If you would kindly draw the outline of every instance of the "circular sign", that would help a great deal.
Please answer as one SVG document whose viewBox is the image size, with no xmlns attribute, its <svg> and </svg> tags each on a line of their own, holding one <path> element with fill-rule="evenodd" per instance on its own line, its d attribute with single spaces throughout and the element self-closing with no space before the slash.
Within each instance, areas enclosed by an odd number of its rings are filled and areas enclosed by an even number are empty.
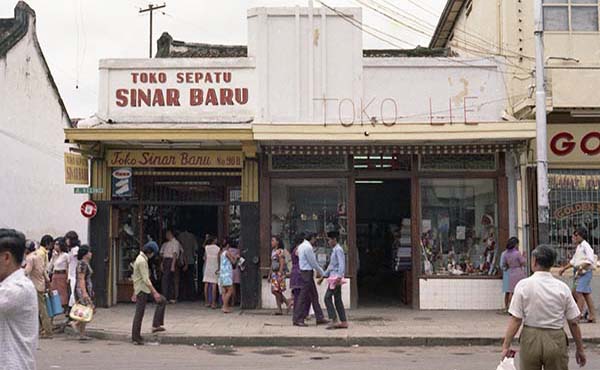
<svg viewBox="0 0 600 370">
<path fill-rule="evenodd" d="M 97 213 L 97 206 L 93 201 L 89 200 L 82 203 L 81 208 L 80 210 L 82 215 L 87 218 L 93 218 Z"/>
</svg>

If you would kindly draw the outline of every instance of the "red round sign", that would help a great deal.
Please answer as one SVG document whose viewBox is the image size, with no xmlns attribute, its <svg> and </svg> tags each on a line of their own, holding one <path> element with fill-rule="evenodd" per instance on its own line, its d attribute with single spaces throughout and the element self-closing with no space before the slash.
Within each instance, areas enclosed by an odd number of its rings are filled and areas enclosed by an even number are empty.
<svg viewBox="0 0 600 370">
<path fill-rule="evenodd" d="M 89 200 L 84 202 L 83 202 L 81 206 L 81 213 L 84 217 L 89 218 L 93 218 L 97 213 L 97 206 L 94 201 Z"/>
</svg>

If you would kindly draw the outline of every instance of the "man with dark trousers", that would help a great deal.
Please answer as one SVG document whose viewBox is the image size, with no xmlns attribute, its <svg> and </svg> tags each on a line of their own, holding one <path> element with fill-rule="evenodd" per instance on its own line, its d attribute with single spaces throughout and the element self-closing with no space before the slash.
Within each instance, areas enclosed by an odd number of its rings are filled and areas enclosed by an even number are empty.
<svg viewBox="0 0 600 370">
<path fill-rule="evenodd" d="M 154 287 L 151 282 L 148 264 L 148 260 L 158 253 L 158 246 L 154 241 L 150 241 L 145 245 L 133 264 L 133 273 L 132 278 L 134 286 L 134 294 L 132 299 L 136 304 L 136 309 L 132 327 L 132 340 L 134 344 L 141 345 L 145 344 L 141 335 L 141 328 L 148 296 L 151 294 L 157 305 L 154 315 L 152 329 L 152 333 L 164 331 L 164 319 L 166 304 L 166 300 Z"/>
<path fill-rule="evenodd" d="M 314 279 L 314 270 L 316 270 L 319 276 L 323 276 L 325 273 L 317 261 L 312 246 L 316 240 L 316 234 L 309 234 L 299 246 L 297 250 L 302 283 L 301 289 L 298 297 L 298 301 L 294 306 L 293 326 L 306 327 L 305 321 L 311 302 L 315 311 L 316 325 L 327 324 L 330 322 L 325 319 L 318 300 L 318 294 Z"/>
<path fill-rule="evenodd" d="M 325 277 L 327 280 L 327 292 L 324 299 L 329 318 L 331 322 L 326 329 L 346 329 L 348 326 L 345 310 L 342 298 L 342 286 L 345 275 L 345 254 L 343 249 L 338 242 L 339 234 L 337 231 L 331 231 L 327 233 L 328 244 L 332 249 L 331 257 L 329 265 L 323 276 L 319 281 L 320 285 Z"/>
</svg>

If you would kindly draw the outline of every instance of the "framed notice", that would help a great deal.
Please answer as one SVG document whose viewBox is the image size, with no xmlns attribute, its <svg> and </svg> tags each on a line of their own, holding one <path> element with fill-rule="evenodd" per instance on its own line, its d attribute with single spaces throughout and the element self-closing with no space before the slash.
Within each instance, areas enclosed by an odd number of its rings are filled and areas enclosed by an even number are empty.
<svg viewBox="0 0 600 370">
<path fill-rule="evenodd" d="M 89 183 L 89 172 L 88 159 L 78 154 L 68 153 L 64 153 L 65 180 L 65 184 L 86 185 Z"/>
</svg>

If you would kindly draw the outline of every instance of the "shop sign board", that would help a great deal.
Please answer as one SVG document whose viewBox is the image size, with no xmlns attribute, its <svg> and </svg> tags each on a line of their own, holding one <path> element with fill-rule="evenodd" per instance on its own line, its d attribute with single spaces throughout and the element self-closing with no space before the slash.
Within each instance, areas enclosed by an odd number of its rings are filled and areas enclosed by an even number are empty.
<svg viewBox="0 0 600 370">
<path fill-rule="evenodd" d="M 90 200 L 83 202 L 80 208 L 81 214 L 86 218 L 90 219 L 94 217 L 97 213 L 97 207 L 96 203 Z"/>
<path fill-rule="evenodd" d="M 75 188 L 74 189 L 74 193 L 77 194 L 100 194 L 104 193 L 104 189 L 103 188 L 85 187 L 77 187 Z"/>
<path fill-rule="evenodd" d="M 554 218 L 558 220 L 566 219 L 574 215 L 587 213 L 592 214 L 596 213 L 600 213 L 600 203 L 588 202 L 580 202 L 568 205 L 559 208 L 554 211 Z"/>
<path fill-rule="evenodd" d="M 590 159 L 600 162 L 600 128 L 598 124 L 592 124 L 570 125 L 560 124 L 562 125 L 548 125 L 548 158 L 551 163 L 578 163 L 585 162 L 589 163 Z"/>
<path fill-rule="evenodd" d="M 113 197 L 126 198 L 130 198 L 133 194 L 133 187 L 132 180 L 133 172 L 132 168 L 128 167 L 121 167 L 117 168 L 113 168 L 112 173 L 111 179 L 112 193 Z"/>
<path fill-rule="evenodd" d="M 551 189 L 562 189 L 585 190 L 600 189 L 600 175 L 561 174 L 548 174 L 549 185 Z"/>
<path fill-rule="evenodd" d="M 243 156 L 241 151 L 215 151 L 193 150 L 110 150 L 107 154 L 108 167 L 152 168 L 242 168 L 243 160 Z"/>
<path fill-rule="evenodd" d="M 64 153 L 65 181 L 66 184 L 87 185 L 89 182 L 89 174 L 88 159 L 78 154 L 70 153 Z"/>
<path fill-rule="evenodd" d="M 230 60 L 204 62 L 194 61 L 151 60 L 143 63 L 134 61 L 106 60 L 100 62 L 101 96 L 99 111 L 102 118 L 120 122 L 244 122 L 254 116 L 254 93 L 253 89 L 255 77 L 254 68 L 246 61 Z"/>
</svg>

